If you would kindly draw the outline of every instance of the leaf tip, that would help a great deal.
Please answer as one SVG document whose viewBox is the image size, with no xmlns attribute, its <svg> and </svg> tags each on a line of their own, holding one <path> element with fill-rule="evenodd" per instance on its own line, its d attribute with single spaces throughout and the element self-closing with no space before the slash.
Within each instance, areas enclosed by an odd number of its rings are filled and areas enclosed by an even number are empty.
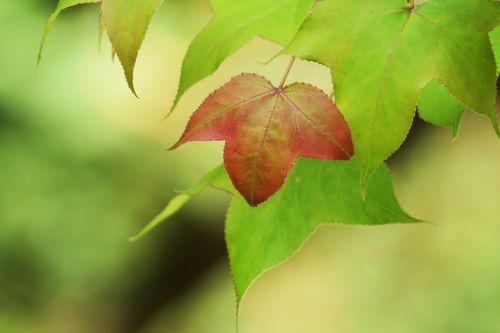
<svg viewBox="0 0 500 333">
<path fill-rule="evenodd" d="M 500 129 L 498 124 L 497 115 L 498 114 L 494 113 L 490 116 L 490 119 L 494 128 L 495 134 L 496 132 L 497 137 L 500 137 Z"/>
<path fill-rule="evenodd" d="M 172 151 L 176 149 L 181 145 L 184 143 L 183 137 L 184 139 L 184 133 L 183 135 L 175 144 L 168 148 L 167 147 L 167 151 Z"/>
<path fill-rule="evenodd" d="M 136 91 L 134 83 L 134 80 L 133 65 L 131 69 L 129 69 L 124 66 L 123 65 L 127 83 L 129 88 L 133 94 L 137 99 L 140 99 Z"/>
<path fill-rule="evenodd" d="M 137 235 L 130 237 L 127 239 L 129 243 L 134 243 L 140 239 L 141 237 L 140 235 Z"/>
<path fill-rule="evenodd" d="M 456 140 L 458 137 L 460 129 L 460 125 L 456 126 L 453 126 L 452 129 L 452 140 Z"/>
<path fill-rule="evenodd" d="M 42 57 L 42 50 L 40 49 L 37 56 L 36 62 L 36 66 L 40 66 L 41 61 Z"/>
<path fill-rule="evenodd" d="M 172 112 L 173 113 L 177 106 L 181 96 L 180 96 L 178 92 L 174 100 L 174 101 L 171 106 L 164 118 L 165 119 L 166 119 L 171 116 Z"/>
</svg>

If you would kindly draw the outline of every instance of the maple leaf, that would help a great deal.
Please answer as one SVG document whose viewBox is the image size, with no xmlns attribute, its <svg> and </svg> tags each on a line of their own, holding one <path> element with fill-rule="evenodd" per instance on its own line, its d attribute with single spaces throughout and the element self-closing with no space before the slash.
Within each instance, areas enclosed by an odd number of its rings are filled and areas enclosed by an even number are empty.
<svg viewBox="0 0 500 333">
<path fill-rule="evenodd" d="M 240 74 L 210 95 L 192 116 L 181 138 L 171 149 L 189 141 L 225 140 L 224 164 L 235 187 L 252 206 L 262 203 L 279 189 L 299 156 L 331 160 L 349 159 L 354 152 L 349 128 L 343 117 L 329 97 L 317 88 L 307 84 L 296 83 L 283 87 L 274 87 L 266 78 L 253 74 Z"/>
<path fill-rule="evenodd" d="M 496 65 L 488 35 L 500 22 L 500 2 L 488 0 L 439 0 L 411 2 L 400 0 L 328 0 L 318 3 L 315 10 L 303 24 L 295 38 L 283 53 L 318 62 L 331 68 L 335 90 L 336 102 L 350 125 L 357 155 L 363 170 L 361 180 L 364 184 L 379 165 L 400 147 L 410 129 L 418 99 L 423 88 L 433 80 L 440 82 L 447 91 L 466 107 L 488 116 L 499 134 L 495 108 L 496 86 Z"/>
</svg>

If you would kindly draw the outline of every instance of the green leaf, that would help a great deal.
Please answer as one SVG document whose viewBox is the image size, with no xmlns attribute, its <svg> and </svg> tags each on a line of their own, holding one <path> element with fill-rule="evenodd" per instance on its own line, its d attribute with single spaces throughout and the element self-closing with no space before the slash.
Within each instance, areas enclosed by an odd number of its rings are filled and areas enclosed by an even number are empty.
<svg viewBox="0 0 500 333">
<path fill-rule="evenodd" d="M 487 33 L 500 23 L 500 3 L 489 0 L 437 0 L 420 2 L 414 10 L 408 9 L 405 0 L 328 0 L 318 4 L 314 12 L 305 22 L 295 38 L 284 52 L 327 65 L 332 69 L 337 104 L 350 125 L 357 155 L 362 167 L 362 184 L 366 182 L 380 164 L 399 148 L 411 126 L 416 104 L 423 87 L 433 79 L 437 80 L 466 106 L 489 117 L 498 133 L 495 107 L 496 85 L 496 65 Z"/>
<path fill-rule="evenodd" d="M 495 29 L 489 34 L 492 46 L 496 61 L 497 67 L 497 76 L 499 72 L 500 74 L 500 26 Z"/>
<path fill-rule="evenodd" d="M 226 58 L 253 38 L 258 35 L 280 44 L 287 44 L 293 37 L 309 11 L 313 0 L 264 0 L 242 1 L 212 0 L 212 6 L 216 14 L 212 20 L 194 40 L 190 46 L 184 59 L 178 91 L 174 102 L 171 111 L 174 109 L 182 95 L 192 86 L 199 81 L 213 73 Z"/>
<path fill-rule="evenodd" d="M 55 10 L 51 15 L 48 20 L 45 27 L 40 46 L 38 56 L 38 63 L 40 63 L 44 45 L 47 37 L 55 21 L 59 15 L 64 9 L 81 4 L 90 3 L 97 3 L 102 1 L 100 0 L 60 0 Z"/>
<path fill-rule="evenodd" d="M 210 1 L 211 7 L 214 13 L 218 13 L 220 11 L 224 11 L 225 7 L 231 6 L 232 2 L 235 2 L 232 0 L 212 0 Z"/>
<path fill-rule="evenodd" d="M 393 191 L 391 178 L 388 169 L 382 166 L 374 174 L 367 186 L 364 200 L 362 197 L 359 182 L 361 171 L 359 164 L 356 160 L 344 161 L 326 161 L 304 158 L 299 160 L 293 172 L 289 174 L 284 186 L 275 196 L 256 208 L 250 207 L 241 196 L 236 195 L 228 212 L 226 224 L 226 236 L 238 304 L 250 285 L 259 275 L 283 261 L 295 253 L 308 237 L 322 224 L 330 223 L 358 225 L 377 225 L 389 223 L 411 223 L 419 221 L 411 217 L 400 208 Z"/>
<path fill-rule="evenodd" d="M 135 236 L 129 238 L 129 241 L 133 242 L 138 240 L 150 232 L 163 222 L 181 209 L 192 197 L 197 195 L 209 186 L 224 190 L 231 193 L 236 192 L 223 166 L 221 165 L 209 172 L 192 187 L 184 191 L 179 192 L 166 206 L 163 211 L 159 214 L 151 221 Z"/>
<path fill-rule="evenodd" d="M 102 5 L 102 13 L 104 22 L 112 45 L 123 67 L 128 84 L 133 93 L 136 94 L 134 87 L 133 80 L 134 69 L 139 50 L 141 46 L 150 23 L 151 19 L 163 1 L 164 0 L 105 0 Z"/>
<path fill-rule="evenodd" d="M 418 105 L 418 111 L 421 118 L 426 121 L 435 125 L 452 128 L 454 137 L 458 135 L 461 119 L 465 111 L 465 107 L 438 82 L 436 81 L 432 81 L 422 90 Z"/>
</svg>

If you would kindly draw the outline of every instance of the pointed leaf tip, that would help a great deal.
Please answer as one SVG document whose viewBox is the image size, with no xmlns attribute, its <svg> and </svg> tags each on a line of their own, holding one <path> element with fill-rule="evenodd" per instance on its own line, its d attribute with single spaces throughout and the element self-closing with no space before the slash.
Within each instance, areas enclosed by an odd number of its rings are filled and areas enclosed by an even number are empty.
<svg viewBox="0 0 500 333">
<path fill-rule="evenodd" d="M 451 128 L 453 132 L 453 137 L 457 136 L 459 131 L 461 119 L 465 111 L 465 106 L 460 102 L 437 81 L 433 80 L 425 86 L 420 95 L 418 105 L 418 115 L 424 120 L 435 125 Z"/>
<path fill-rule="evenodd" d="M 380 225 L 391 223 L 416 223 L 421 222 L 406 213 L 400 206 L 395 196 L 391 177 L 387 168 L 383 166 L 377 169 L 366 186 L 363 199 L 358 181 L 362 172 L 359 163 L 355 157 L 348 161 L 323 161 L 314 159 L 300 158 L 284 184 L 277 194 L 258 207 L 251 207 L 238 195 L 234 197 L 228 212 L 226 223 L 226 237 L 233 279 L 237 298 L 238 306 L 250 286 L 263 273 L 283 262 L 299 250 L 302 245 L 321 224 Z"/>
<path fill-rule="evenodd" d="M 127 1 L 119 0 L 105 0 L 102 5 L 102 10 L 103 20 L 107 30 L 114 51 L 117 55 L 123 67 L 128 85 L 133 94 L 138 98 L 134 85 L 134 70 L 138 54 L 153 16 L 164 0 L 131 0 Z"/>
<path fill-rule="evenodd" d="M 46 23 L 40 44 L 37 56 L 37 65 L 39 65 L 41 61 L 44 47 L 46 40 L 51 29 L 54 23 L 60 14 L 63 10 L 77 5 L 89 3 L 97 3 L 102 1 L 100 0 L 59 0 L 55 10 L 49 17 Z"/>
</svg>

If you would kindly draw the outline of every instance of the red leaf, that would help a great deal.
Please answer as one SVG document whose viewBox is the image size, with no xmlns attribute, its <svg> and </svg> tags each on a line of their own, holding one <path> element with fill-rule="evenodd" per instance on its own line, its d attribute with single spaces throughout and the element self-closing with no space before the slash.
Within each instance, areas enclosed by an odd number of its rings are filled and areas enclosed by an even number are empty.
<svg viewBox="0 0 500 333">
<path fill-rule="evenodd" d="M 264 201 L 278 191 L 299 156 L 329 160 L 348 159 L 354 154 L 349 127 L 343 117 L 329 97 L 316 87 L 301 83 L 295 83 L 283 88 L 275 88 L 266 78 L 253 74 L 240 74 L 210 95 L 192 116 L 182 137 L 171 149 L 189 141 L 225 140 L 224 163 L 230 177 L 237 190 L 242 194 L 250 205 L 255 206 Z"/>
</svg>

